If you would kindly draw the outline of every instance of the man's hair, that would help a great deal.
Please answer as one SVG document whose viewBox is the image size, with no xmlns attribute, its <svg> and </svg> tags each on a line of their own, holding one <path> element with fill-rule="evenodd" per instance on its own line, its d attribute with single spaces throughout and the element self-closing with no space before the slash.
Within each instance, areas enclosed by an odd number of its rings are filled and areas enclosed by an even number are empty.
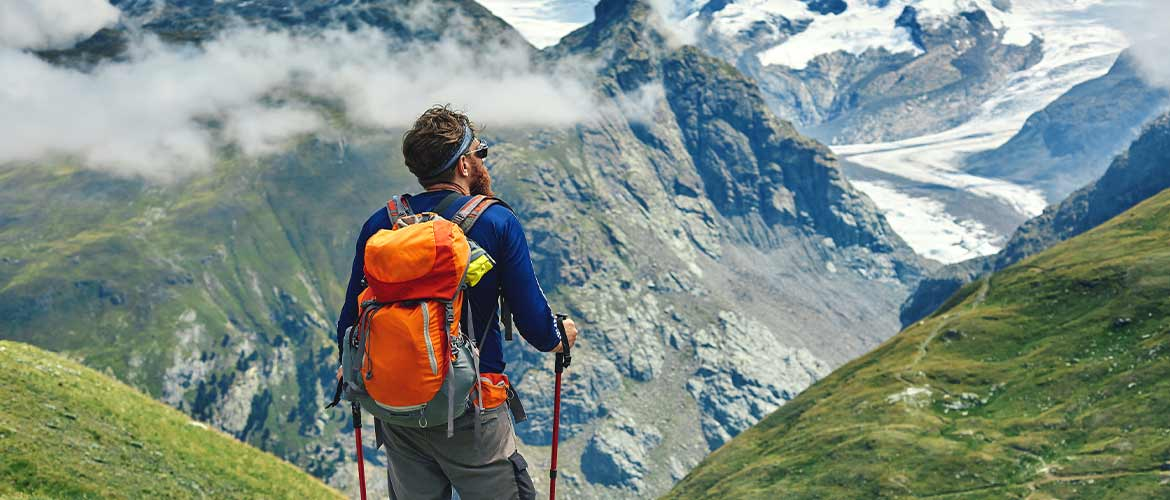
<svg viewBox="0 0 1170 500">
<path fill-rule="evenodd" d="M 475 126 L 466 115 L 450 109 L 449 105 L 440 106 L 436 105 L 424 112 L 404 135 L 402 149 L 406 165 L 424 187 L 441 182 L 452 182 L 455 171 L 453 167 L 436 175 L 430 175 L 433 171 L 439 168 L 453 156 L 461 144 L 465 124 L 475 135 L 476 131 Z"/>
</svg>

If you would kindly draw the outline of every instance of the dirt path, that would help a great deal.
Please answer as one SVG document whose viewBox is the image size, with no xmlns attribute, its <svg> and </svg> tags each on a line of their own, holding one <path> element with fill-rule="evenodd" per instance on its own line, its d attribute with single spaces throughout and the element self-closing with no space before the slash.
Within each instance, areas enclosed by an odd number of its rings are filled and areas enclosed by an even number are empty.
<svg viewBox="0 0 1170 500">
<path fill-rule="evenodd" d="M 1046 472 L 1045 476 L 1025 483 L 1009 484 L 998 484 L 917 497 L 937 499 L 950 498 L 971 493 L 986 492 L 1007 488 L 1026 487 L 1033 493 L 1026 498 L 1032 498 L 1037 492 L 1038 486 L 1055 482 L 1070 482 L 1113 479 L 1132 476 L 1149 475 L 1170 478 L 1170 471 L 1163 471 L 1156 468 L 1147 470 L 1108 473 L 1061 476 Z"/>
<path fill-rule="evenodd" d="M 986 277 L 981 279 L 979 291 L 977 293 L 976 298 L 971 304 L 966 311 L 959 311 L 952 314 L 944 314 L 941 321 L 933 330 L 919 345 L 912 362 L 896 375 L 897 379 L 910 387 L 916 387 L 906 376 L 906 374 L 913 374 L 917 366 L 927 354 L 929 345 L 933 342 L 944 329 L 951 325 L 954 320 L 961 316 L 966 312 L 974 309 L 983 304 L 990 290 L 990 278 Z"/>
<path fill-rule="evenodd" d="M 1107 480 L 1138 475 L 1147 475 L 1170 478 L 1170 471 L 1164 471 L 1158 468 L 1136 471 L 1107 472 L 1092 474 L 1062 475 L 1053 472 L 1051 467 L 1043 457 L 1025 449 L 1012 446 L 1012 450 L 1029 456 L 1037 460 L 1041 466 L 1037 469 L 1038 477 L 1028 482 L 1009 484 L 996 484 L 923 496 L 917 498 L 950 498 L 980 492 L 992 492 L 1000 489 L 1025 487 L 1033 493 L 1028 498 L 1034 497 L 1042 485 L 1058 482 L 1069 482 Z M 911 363 L 900 373 L 895 376 L 909 387 L 916 387 L 905 375 L 914 373 L 917 366 L 927 355 L 929 346 L 937 337 L 943 331 L 966 312 L 974 309 L 984 302 L 990 290 L 990 280 L 984 277 L 975 300 L 970 307 L 965 310 L 942 316 L 943 321 L 921 342 Z"/>
</svg>

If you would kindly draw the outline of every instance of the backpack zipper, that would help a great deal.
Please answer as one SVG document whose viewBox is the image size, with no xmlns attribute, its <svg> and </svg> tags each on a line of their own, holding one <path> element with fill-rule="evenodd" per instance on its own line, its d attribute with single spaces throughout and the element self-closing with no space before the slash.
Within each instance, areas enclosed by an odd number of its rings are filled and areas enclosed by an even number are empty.
<svg viewBox="0 0 1170 500">
<path fill-rule="evenodd" d="M 419 302 L 419 303 L 423 313 L 423 336 L 426 344 L 428 356 L 433 375 L 438 375 L 438 370 L 434 348 L 429 332 L 429 308 L 426 301 Z"/>
</svg>

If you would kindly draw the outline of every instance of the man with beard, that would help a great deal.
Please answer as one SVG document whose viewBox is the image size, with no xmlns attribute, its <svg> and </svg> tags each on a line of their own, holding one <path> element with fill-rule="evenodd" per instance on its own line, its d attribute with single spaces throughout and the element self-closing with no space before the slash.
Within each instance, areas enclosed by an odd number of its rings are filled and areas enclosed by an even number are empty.
<svg viewBox="0 0 1170 500">
<path fill-rule="evenodd" d="M 518 453 L 509 408 L 522 414 L 514 405 L 518 400 L 507 381 L 500 328 L 501 297 L 509 307 L 520 334 L 532 345 L 543 352 L 560 352 L 563 348 L 556 321 L 534 273 L 524 232 L 510 207 L 496 202 L 483 211 L 466 233 L 490 255 L 496 264 L 468 292 L 472 321 L 463 322 L 464 326 L 474 328 L 472 335 L 480 349 L 480 385 L 484 399 L 480 433 L 471 432 L 476 412 L 470 410 L 455 420 L 456 433 L 449 438 L 445 428 L 413 428 L 377 423 L 379 442 L 387 444 L 389 497 L 405 499 L 448 499 L 454 486 L 462 499 L 491 498 L 535 498 L 535 492 L 523 457 Z M 401 198 L 413 213 L 434 212 L 450 220 L 472 203 L 475 195 L 493 196 L 490 176 L 484 162 L 489 146 L 476 135 L 476 128 L 466 115 L 438 105 L 424 112 L 404 136 L 402 149 L 406 165 L 426 191 Z M 357 322 L 357 298 L 363 288 L 363 260 L 366 241 L 380 229 L 391 229 L 391 219 L 386 207 L 381 207 L 368 218 L 360 233 L 345 302 L 336 328 L 339 345 L 346 329 Z M 578 332 L 571 319 L 563 321 L 567 342 L 571 348 Z"/>
</svg>

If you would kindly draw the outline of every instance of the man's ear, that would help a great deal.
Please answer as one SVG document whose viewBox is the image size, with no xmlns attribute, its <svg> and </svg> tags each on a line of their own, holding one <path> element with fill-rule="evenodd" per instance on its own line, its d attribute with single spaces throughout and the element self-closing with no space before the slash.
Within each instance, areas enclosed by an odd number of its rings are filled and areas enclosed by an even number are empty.
<svg viewBox="0 0 1170 500">
<path fill-rule="evenodd" d="M 461 169 L 461 172 L 464 177 L 470 177 L 470 169 L 467 165 L 467 156 L 462 156 L 459 161 L 459 165 Z"/>
</svg>

